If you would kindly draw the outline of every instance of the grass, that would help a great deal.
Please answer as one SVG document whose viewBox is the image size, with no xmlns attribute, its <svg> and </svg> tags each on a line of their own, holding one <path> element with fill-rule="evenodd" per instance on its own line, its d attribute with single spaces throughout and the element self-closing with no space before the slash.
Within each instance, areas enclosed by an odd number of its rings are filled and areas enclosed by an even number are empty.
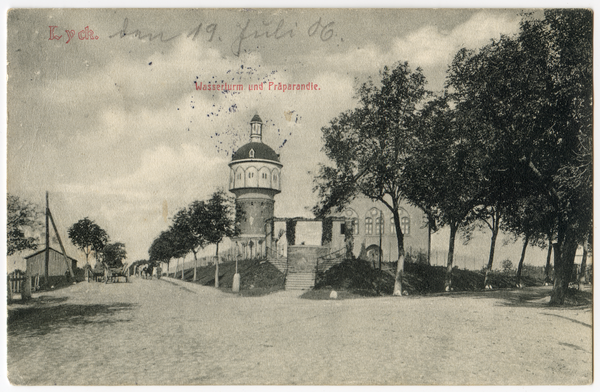
<svg viewBox="0 0 600 392">
<path fill-rule="evenodd" d="M 284 283 L 285 275 L 274 266 L 264 260 L 252 259 L 254 260 L 240 260 L 238 263 L 238 272 L 240 275 L 240 290 L 239 294 L 242 296 L 260 296 L 269 294 L 284 289 Z M 219 264 L 219 287 L 222 291 L 232 293 L 231 289 L 235 272 L 235 262 L 224 262 Z M 214 286 L 215 282 L 215 265 L 207 266 L 198 267 L 196 273 L 196 279 L 195 283 L 207 286 Z M 184 281 L 193 282 L 194 268 L 184 269 Z M 178 271 L 174 277 L 174 273 L 170 273 L 168 277 L 173 277 L 177 279 L 181 279 L 181 271 Z"/>
<path fill-rule="evenodd" d="M 355 259 L 345 261 L 332 267 L 324 273 L 319 274 L 315 288 L 302 294 L 301 298 L 310 299 L 329 299 L 332 290 L 336 291 L 338 300 L 355 298 L 393 295 L 394 275 L 389 272 L 372 268 L 371 264 L 363 260 Z M 244 297 L 264 296 L 284 289 L 285 275 L 265 260 L 254 260 L 242 260 L 238 262 L 238 271 L 240 275 L 240 290 L 237 294 Z M 410 295 L 422 295 L 445 292 L 445 284 L 446 266 L 432 266 L 422 263 L 406 262 L 403 279 L 403 289 Z M 483 290 L 484 272 L 478 271 L 462 270 L 455 267 L 452 272 L 452 286 L 455 292 L 474 292 Z M 235 262 L 224 262 L 219 265 L 219 290 L 230 294 L 235 271 Z M 488 276 L 488 281 L 495 289 L 514 288 L 516 281 L 514 273 L 503 273 L 494 271 Z M 207 286 L 214 286 L 215 265 L 198 267 L 195 283 Z M 536 277 L 522 276 L 522 283 L 526 286 L 543 286 L 543 279 Z M 192 283 L 194 272 L 193 267 L 184 271 L 184 280 Z M 181 280 L 181 271 L 177 271 L 176 278 Z M 173 272 L 169 277 L 175 277 Z"/>
<path fill-rule="evenodd" d="M 353 295 L 360 296 L 392 295 L 395 277 L 392 273 L 372 268 L 369 262 L 357 259 L 355 260 L 347 260 L 332 267 L 324 273 L 319 274 L 314 291 L 319 293 L 306 293 L 301 297 L 315 299 L 329 299 L 330 290 L 337 290 L 339 300 Z M 406 262 L 403 277 L 403 290 L 410 295 L 436 293 L 440 293 L 445 291 L 446 266 L 432 266 L 422 263 L 414 263 Z M 479 291 L 483 289 L 484 273 L 480 271 L 461 270 L 455 267 L 452 271 L 452 287 L 455 292 L 472 291 Z M 488 276 L 488 281 L 494 289 L 503 288 L 514 288 L 516 283 L 515 275 L 493 272 Z M 543 286 L 543 279 L 523 276 L 521 281 L 526 286 Z"/>
</svg>

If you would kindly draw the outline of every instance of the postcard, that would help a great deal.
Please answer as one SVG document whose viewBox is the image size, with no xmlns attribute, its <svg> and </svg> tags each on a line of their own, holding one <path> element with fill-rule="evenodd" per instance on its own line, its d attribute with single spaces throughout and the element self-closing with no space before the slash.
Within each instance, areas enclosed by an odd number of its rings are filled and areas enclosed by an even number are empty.
<svg viewBox="0 0 600 392">
<path fill-rule="evenodd" d="M 7 289 L 8 293 L 7 378 L 12 385 L 526 385 L 586 385 L 592 383 L 592 136 L 592 11 L 571 9 L 16 9 L 7 12 Z"/>
</svg>

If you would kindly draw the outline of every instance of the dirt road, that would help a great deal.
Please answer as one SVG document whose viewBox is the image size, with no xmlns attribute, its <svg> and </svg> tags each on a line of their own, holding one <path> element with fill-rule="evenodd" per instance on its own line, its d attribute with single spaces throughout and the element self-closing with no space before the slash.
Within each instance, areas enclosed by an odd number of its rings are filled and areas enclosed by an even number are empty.
<svg viewBox="0 0 600 392">
<path fill-rule="evenodd" d="M 163 280 L 135 280 L 128 284 L 81 283 L 62 290 L 46 293 L 33 300 L 34 306 L 18 310 L 11 306 L 11 318 L 8 325 L 8 380 L 18 385 L 211 384 L 481 384 L 485 385 L 538 384 L 586 384 L 592 382 L 592 314 L 590 306 L 558 309 L 545 306 L 549 289 L 541 288 L 512 292 L 443 295 L 430 297 L 374 298 L 337 301 L 314 301 L 299 299 L 295 293 L 282 292 L 259 298 L 244 298 L 196 285 Z"/>
</svg>

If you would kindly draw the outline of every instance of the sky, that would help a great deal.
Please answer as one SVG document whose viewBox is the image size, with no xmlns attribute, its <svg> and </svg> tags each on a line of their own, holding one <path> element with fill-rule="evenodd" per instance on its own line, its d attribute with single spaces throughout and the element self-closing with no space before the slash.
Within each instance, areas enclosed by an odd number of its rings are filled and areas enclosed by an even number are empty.
<svg viewBox="0 0 600 392">
<path fill-rule="evenodd" d="M 85 257 L 67 241 L 67 227 L 87 216 L 107 231 L 113 241 L 125 242 L 130 262 L 146 258 L 151 241 L 170 224 L 169 218 L 192 201 L 206 199 L 219 188 L 227 189 L 231 153 L 249 141 L 250 119 L 258 113 L 264 122 L 263 141 L 280 154 L 283 167 L 281 194 L 276 196 L 275 216 L 311 216 L 310 209 L 317 202 L 313 180 L 319 164 L 327 161 L 322 149 L 321 130 L 336 116 L 355 107 L 354 88 L 370 77 L 377 80 L 379 70 L 405 60 L 414 69 L 421 67 L 433 92 L 443 89 L 445 72 L 455 53 L 462 47 L 476 49 L 505 34 L 517 33 L 522 9 L 395 10 L 275 10 L 271 9 L 195 10 L 72 9 L 68 10 L 12 10 L 8 15 L 8 69 L 7 192 L 44 206 L 45 191 L 49 192 L 50 205 L 69 255 L 84 261 Z M 268 90 L 269 83 L 318 84 L 318 90 L 296 92 Z M 488 252 L 489 235 L 483 232 L 466 248 L 459 244 L 457 253 Z M 214 83 L 243 84 L 244 91 L 196 91 L 196 85 Z M 443 231 L 433 237 L 433 248 L 447 249 L 447 234 Z M 504 254 L 518 262 L 519 243 L 505 248 Z M 248 86 L 265 82 L 263 91 L 248 91 Z M 545 261 L 545 252 L 533 250 L 539 264 Z M 24 255 L 18 255 L 9 260 L 9 268 Z"/>
</svg>

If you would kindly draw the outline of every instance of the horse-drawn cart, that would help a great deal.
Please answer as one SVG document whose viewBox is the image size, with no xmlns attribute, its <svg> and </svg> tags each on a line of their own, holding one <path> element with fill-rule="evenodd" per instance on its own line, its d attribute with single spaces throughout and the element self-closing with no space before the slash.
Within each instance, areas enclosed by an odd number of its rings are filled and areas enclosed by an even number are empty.
<svg viewBox="0 0 600 392">
<path fill-rule="evenodd" d="M 127 266 L 127 262 L 120 267 L 110 267 L 105 263 L 103 263 L 105 268 L 105 283 L 112 282 L 114 283 L 119 282 L 119 277 L 124 277 L 127 284 L 128 278 L 127 273 L 128 269 Z"/>
<path fill-rule="evenodd" d="M 103 265 L 97 264 L 96 267 L 92 268 L 88 263 L 84 268 L 85 272 L 85 276 L 88 282 L 94 281 L 95 282 L 104 281 L 105 275 L 105 270 Z"/>
</svg>

